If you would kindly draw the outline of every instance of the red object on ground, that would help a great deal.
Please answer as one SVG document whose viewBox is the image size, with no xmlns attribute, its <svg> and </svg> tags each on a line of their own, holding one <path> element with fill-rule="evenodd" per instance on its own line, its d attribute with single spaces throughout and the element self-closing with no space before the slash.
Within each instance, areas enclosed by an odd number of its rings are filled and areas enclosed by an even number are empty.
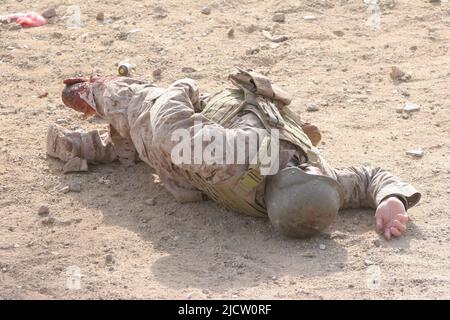
<svg viewBox="0 0 450 320">
<path fill-rule="evenodd" d="M 15 22 L 23 27 L 38 27 L 47 24 L 47 20 L 42 16 L 41 15 L 34 12 L 29 12 L 31 13 L 20 13 L 3 16 L 2 15 L 2 20 L 11 21 L 15 21 Z"/>
</svg>

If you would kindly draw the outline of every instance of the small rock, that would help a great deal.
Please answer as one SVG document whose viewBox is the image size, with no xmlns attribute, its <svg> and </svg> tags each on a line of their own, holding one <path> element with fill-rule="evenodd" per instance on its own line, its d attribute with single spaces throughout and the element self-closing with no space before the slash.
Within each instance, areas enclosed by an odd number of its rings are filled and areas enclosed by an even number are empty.
<svg viewBox="0 0 450 320">
<path fill-rule="evenodd" d="M 235 33 L 235 31 L 233 27 L 232 27 L 228 29 L 227 34 L 227 35 L 229 38 L 233 38 Z"/>
<path fill-rule="evenodd" d="M 194 293 L 195 292 L 191 292 L 186 295 L 186 299 L 188 300 L 192 299 L 192 297 Z"/>
<path fill-rule="evenodd" d="M 47 216 L 49 213 L 49 206 L 47 204 L 43 204 L 39 207 L 38 211 L 38 215 L 41 216 Z"/>
<path fill-rule="evenodd" d="M 156 200 L 154 198 L 150 198 L 145 200 L 145 204 L 150 205 L 148 206 L 152 206 L 156 205 Z"/>
<path fill-rule="evenodd" d="M 410 118 L 410 114 L 406 113 L 402 113 L 402 118 L 405 119 L 409 119 Z"/>
<path fill-rule="evenodd" d="M 320 251 L 321 250 L 325 250 L 326 249 L 326 245 L 322 244 L 320 245 L 319 246 Z"/>
<path fill-rule="evenodd" d="M 248 33 L 252 33 L 259 29 L 258 26 L 254 25 L 255 24 L 252 24 L 248 25 L 244 27 L 244 31 Z"/>
<path fill-rule="evenodd" d="M 264 30 L 263 29 L 262 33 L 265 38 L 273 42 L 278 43 L 286 41 L 289 39 L 288 37 L 284 35 L 278 36 L 272 36 L 268 31 Z"/>
<path fill-rule="evenodd" d="M 349 289 L 353 289 L 355 286 L 353 284 L 349 284 L 348 287 Z"/>
<path fill-rule="evenodd" d="M 283 23 L 285 22 L 285 14 L 283 13 L 275 13 L 272 18 L 272 19 L 274 22 Z"/>
<path fill-rule="evenodd" d="M 210 7 L 206 7 L 208 6 L 204 7 L 201 9 L 201 13 L 207 15 L 211 14 L 211 10 Z"/>
<path fill-rule="evenodd" d="M 114 260 L 112 255 L 110 254 L 109 254 L 105 256 L 105 259 L 106 263 L 110 264 L 114 263 Z"/>
<path fill-rule="evenodd" d="M 364 263 L 366 266 L 370 266 L 374 264 L 374 262 L 370 260 L 365 260 Z"/>
<path fill-rule="evenodd" d="M 348 235 L 345 233 L 339 231 L 335 231 L 331 234 L 330 238 L 333 239 L 344 239 L 348 238 Z"/>
<path fill-rule="evenodd" d="M 53 18 L 53 17 L 57 16 L 57 12 L 56 12 L 55 8 L 50 8 L 46 10 L 41 14 L 44 18 L 49 19 Z"/>
<path fill-rule="evenodd" d="M 424 151 L 420 148 L 416 149 L 413 149 L 406 151 L 406 154 L 414 157 L 419 158 L 423 157 L 424 153 Z"/>
<path fill-rule="evenodd" d="M 340 37 L 344 36 L 344 32 L 340 30 L 335 30 L 337 31 L 333 31 L 333 34 L 339 37 Z"/>
<path fill-rule="evenodd" d="M 121 40 L 125 40 L 129 39 L 129 37 L 135 34 L 137 34 L 141 32 L 141 30 L 139 29 L 135 29 L 125 32 L 121 32 L 117 35 L 117 39 Z"/>
<path fill-rule="evenodd" d="M 313 21 L 317 19 L 317 17 L 312 15 L 306 15 L 308 16 L 304 16 L 303 19 L 307 21 Z"/>
<path fill-rule="evenodd" d="M 68 120 L 64 118 L 59 118 L 55 120 L 55 123 L 60 125 L 67 124 L 68 124 Z"/>
<path fill-rule="evenodd" d="M 261 50 L 258 48 L 250 48 L 246 50 L 246 54 L 248 55 L 252 55 L 256 54 Z"/>
<path fill-rule="evenodd" d="M 403 107 L 397 107 L 396 109 L 396 113 L 402 114 L 403 112 Z"/>
<path fill-rule="evenodd" d="M 69 190 L 73 192 L 81 192 L 81 184 L 77 182 L 72 182 L 69 186 Z"/>
<path fill-rule="evenodd" d="M 379 239 L 375 239 L 373 242 L 373 243 L 375 246 L 376 247 L 380 247 L 381 243 Z"/>
<path fill-rule="evenodd" d="M 395 66 L 392 66 L 391 69 L 390 76 L 392 80 L 397 81 L 401 81 L 406 82 L 410 80 L 411 78 L 411 74 L 403 72 L 402 70 Z"/>
<path fill-rule="evenodd" d="M 62 188 L 61 191 L 63 193 L 68 193 L 70 191 L 70 187 L 68 186 L 66 186 Z"/>
<path fill-rule="evenodd" d="M 319 110 L 319 108 L 316 103 L 308 103 L 306 109 L 306 111 L 310 112 L 314 112 Z"/>
<path fill-rule="evenodd" d="M 197 70 L 191 67 L 183 67 L 181 71 L 185 73 L 193 73 L 197 71 Z"/>
<path fill-rule="evenodd" d="M 407 102 L 403 108 L 403 111 L 407 113 L 417 112 L 420 111 L 420 106 L 413 103 Z"/>
<path fill-rule="evenodd" d="M 162 73 L 162 70 L 160 69 L 155 69 L 152 74 L 153 74 L 153 77 L 157 78 L 161 77 Z"/>
<path fill-rule="evenodd" d="M 99 12 L 98 14 L 97 12 L 96 19 L 98 21 L 104 21 L 105 17 L 104 12 Z"/>
</svg>

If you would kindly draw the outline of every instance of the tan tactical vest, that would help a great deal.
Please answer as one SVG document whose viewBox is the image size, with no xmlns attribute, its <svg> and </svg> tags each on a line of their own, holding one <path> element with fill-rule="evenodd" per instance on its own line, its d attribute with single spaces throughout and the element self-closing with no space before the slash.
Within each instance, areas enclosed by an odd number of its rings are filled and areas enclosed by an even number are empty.
<svg viewBox="0 0 450 320">
<path fill-rule="evenodd" d="M 272 128 L 279 128 L 280 139 L 288 141 L 301 148 L 310 162 L 314 163 L 317 156 L 309 138 L 301 128 L 301 121 L 286 105 L 278 109 L 272 99 L 250 92 L 245 87 L 235 89 L 227 89 L 216 94 L 209 99 L 201 112 L 208 119 L 221 125 L 226 128 L 234 117 L 244 112 L 252 112 L 258 116 L 269 133 Z M 265 205 L 256 202 L 256 193 L 257 187 L 264 182 L 264 176 L 260 175 L 259 165 L 250 165 L 247 171 L 240 175 L 218 183 L 213 184 L 197 174 L 191 177 L 196 187 L 205 193 L 212 199 L 230 209 L 250 216 L 267 216 Z M 270 147 L 270 135 L 259 145 L 259 150 Z"/>
</svg>

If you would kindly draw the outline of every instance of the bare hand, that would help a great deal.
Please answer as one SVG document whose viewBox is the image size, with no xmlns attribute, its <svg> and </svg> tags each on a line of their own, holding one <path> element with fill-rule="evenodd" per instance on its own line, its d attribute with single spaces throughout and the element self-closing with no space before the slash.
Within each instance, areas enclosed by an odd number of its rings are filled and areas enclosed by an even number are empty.
<svg viewBox="0 0 450 320">
<path fill-rule="evenodd" d="M 402 202 L 398 199 L 394 197 L 389 197 L 378 205 L 375 215 L 376 221 L 376 231 L 383 234 L 387 241 L 393 236 L 398 237 L 406 233 L 406 223 L 409 219 L 406 212 L 405 208 Z"/>
</svg>

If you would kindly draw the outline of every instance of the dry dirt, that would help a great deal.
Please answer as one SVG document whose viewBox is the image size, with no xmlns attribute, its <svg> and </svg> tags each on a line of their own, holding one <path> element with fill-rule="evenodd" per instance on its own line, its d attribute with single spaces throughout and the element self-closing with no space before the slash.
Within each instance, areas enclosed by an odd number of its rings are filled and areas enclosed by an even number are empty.
<svg viewBox="0 0 450 320">
<path fill-rule="evenodd" d="M 157 298 L 165 299 L 254 298 L 284 299 L 399 298 L 450 298 L 449 202 L 450 194 L 450 56 L 450 6 L 448 2 L 434 4 L 424 0 L 381 1 L 381 29 L 373 29 L 367 23 L 370 14 L 364 1 L 256 1 L 252 0 L 184 1 L 0 0 L 0 14 L 56 8 L 58 15 L 48 25 L 24 30 L 7 24 L 0 27 L 0 299 Z M 63 79 L 75 75 L 116 74 L 116 63 L 126 58 L 137 65 L 135 76 L 164 86 L 181 77 L 194 77 L 204 91 L 213 92 L 227 84 L 226 75 L 237 66 L 252 68 L 266 74 L 294 95 L 292 108 L 323 129 L 322 153 L 335 166 L 368 164 L 382 166 L 415 185 L 424 194 L 421 203 L 409 211 L 413 221 L 405 238 L 386 242 L 375 233 L 373 212 L 369 210 L 343 211 L 328 234 L 308 241 L 285 239 L 274 232 L 267 220 L 240 216 L 211 202 L 178 205 L 159 182 L 152 169 L 141 163 L 129 169 L 118 164 L 93 166 L 84 174 L 63 174 L 61 162 L 46 157 L 45 140 L 47 126 L 56 121 L 72 129 L 104 127 L 105 123 L 96 118 L 87 120 L 63 106 L 60 97 Z M 67 9 L 69 5 L 80 5 L 82 25 L 80 29 L 67 29 Z M 412 79 L 405 83 L 394 83 L 389 76 L 391 65 L 412 73 Z M 421 110 L 407 119 L 395 111 L 409 101 L 421 105 Z M 290 37 L 276 47 L 262 35 L 262 30 Z M 62 193 L 61 188 L 72 183 L 81 183 L 81 192 Z M 422 147 L 425 156 L 418 159 L 406 155 L 406 150 Z M 271 20 L 275 12 L 285 12 L 286 22 L 277 24 Z M 41 203 L 49 203 L 50 217 L 37 215 Z M 319 106 L 319 112 L 306 112 L 306 104 L 312 102 Z M 76 267 L 81 271 L 80 289 L 76 291 Z M 105 15 L 105 22 L 95 20 L 100 11 Z M 208 4 L 210 15 L 201 14 L 201 9 Z M 144 202 L 151 197 L 157 202 L 152 207 Z M 233 39 L 226 35 L 231 26 L 235 29 Z M 195 68 L 193 73 L 182 72 L 183 67 Z M 159 78 L 152 75 L 157 68 L 162 72 Z M 134 29 L 140 29 L 127 37 L 125 33 Z M 303 19 L 312 14 L 316 20 Z"/>
</svg>

